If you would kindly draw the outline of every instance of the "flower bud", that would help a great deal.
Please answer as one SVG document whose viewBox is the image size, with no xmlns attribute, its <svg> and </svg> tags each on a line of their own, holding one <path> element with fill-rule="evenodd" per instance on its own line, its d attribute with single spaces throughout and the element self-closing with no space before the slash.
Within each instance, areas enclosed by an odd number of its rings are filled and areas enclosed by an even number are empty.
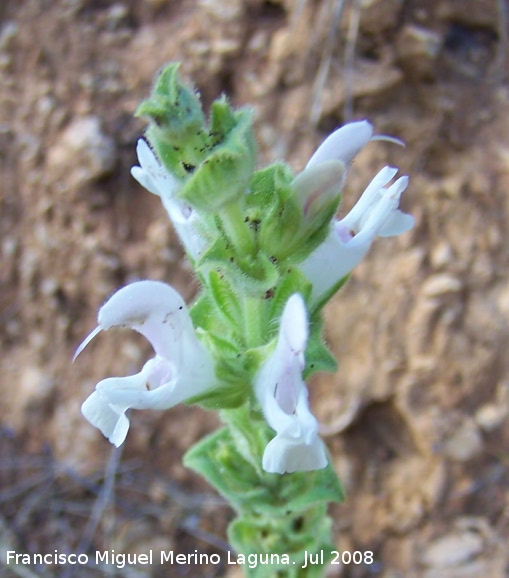
<svg viewBox="0 0 509 578">
<path fill-rule="evenodd" d="M 178 75 L 179 63 L 172 63 L 165 68 L 157 79 L 150 98 L 142 102 L 136 112 L 136 116 L 148 117 L 156 128 L 158 137 L 174 146 L 185 146 L 187 140 L 203 127 L 205 120 L 198 94 L 191 88 L 182 83 Z"/>
<path fill-rule="evenodd" d="M 214 211 L 245 196 L 246 191 L 255 166 L 256 152 L 254 137 L 252 131 L 252 112 L 246 109 L 233 113 L 228 103 L 224 100 L 215 102 L 212 111 L 212 126 L 210 132 L 210 140 L 217 143 L 205 157 L 202 163 L 194 170 L 178 193 L 178 197 L 198 210 L 209 211 Z"/>
</svg>

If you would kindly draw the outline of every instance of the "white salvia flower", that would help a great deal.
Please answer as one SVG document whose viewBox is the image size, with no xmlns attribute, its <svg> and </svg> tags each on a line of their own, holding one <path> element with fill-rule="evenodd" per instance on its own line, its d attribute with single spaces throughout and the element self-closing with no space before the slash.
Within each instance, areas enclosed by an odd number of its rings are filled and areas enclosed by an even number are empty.
<svg viewBox="0 0 509 578">
<path fill-rule="evenodd" d="M 264 452 L 262 466 L 268 472 L 281 474 L 288 472 L 317 470 L 326 467 L 327 461 L 324 444 L 318 435 L 318 423 L 310 411 L 308 403 L 308 392 L 301 375 L 305 365 L 304 353 L 308 337 L 308 323 L 304 301 L 298 293 L 289 298 L 283 311 L 277 343 L 275 349 L 261 367 L 255 381 L 255 391 L 268 424 L 276 431 L 276 437 L 270 441 Z"/>
<path fill-rule="evenodd" d="M 397 173 L 398 169 L 386 166 L 376 175 L 352 210 L 342 220 L 334 220 L 328 238 L 299 266 L 303 272 L 313 285 L 312 301 L 316 302 L 320 296 L 333 287 L 359 263 L 369 250 L 373 241 L 377 236 L 384 237 L 396 236 L 411 229 L 414 224 L 414 217 L 398 210 L 401 195 L 408 185 L 408 177 L 404 176 L 396 180 L 391 186 L 387 186 Z"/>
<path fill-rule="evenodd" d="M 200 256 L 208 242 L 202 232 L 199 218 L 196 212 L 187 204 L 175 198 L 175 192 L 180 184 L 159 162 L 147 143 L 143 139 L 139 139 L 137 145 L 137 153 L 140 166 L 132 166 L 131 171 L 132 176 L 145 188 L 153 194 L 159 196 L 175 228 L 188 255 L 194 260 Z"/>
<path fill-rule="evenodd" d="M 98 383 L 96 389 L 82 405 L 82 413 L 89 422 L 98 428 L 117 447 L 124 442 L 129 426 L 129 421 L 125 411 L 129 409 L 167 409 L 214 386 L 214 364 L 209 353 L 197 337 L 187 309 L 181 296 L 170 286 L 160 282 L 150 281 L 140 281 L 120 289 L 100 308 L 98 315 L 98 327 L 85 339 L 76 352 L 75 358 L 100 331 L 119 326 L 132 328 L 140 333 L 151 342 L 156 355 L 145 363 L 140 373 L 131 376 L 107 378 Z"/>
</svg>

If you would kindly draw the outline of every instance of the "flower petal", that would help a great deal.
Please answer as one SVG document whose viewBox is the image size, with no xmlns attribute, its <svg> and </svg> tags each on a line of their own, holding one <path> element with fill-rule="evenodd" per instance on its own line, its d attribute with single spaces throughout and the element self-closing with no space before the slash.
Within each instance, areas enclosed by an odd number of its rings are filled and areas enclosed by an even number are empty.
<svg viewBox="0 0 509 578">
<path fill-rule="evenodd" d="M 170 286 L 164 283 L 153 281 L 139 281 L 126 286 L 114 293 L 110 298 L 100 309 L 98 315 L 98 322 L 100 327 L 105 330 L 118 326 L 128 326 L 145 336 L 151 343 L 156 353 L 162 357 L 171 358 L 183 354 L 182 350 L 184 345 L 182 341 L 196 340 L 191 320 L 185 303 L 179 293 Z"/>
<path fill-rule="evenodd" d="M 314 304 L 327 291 L 352 271 L 368 252 L 370 247 L 371 241 L 360 238 L 352 237 L 349 229 L 342 226 L 340 222 L 336 222 L 324 242 L 304 261 L 300 265 L 301 270 L 312 283 L 312 292 L 311 299 Z"/>
<path fill-rule="evenodd" d="M 380 197 L 380 190 L 390 182 L 398 172 L 397 168 L 386 166 L 378 172 L 369 184 L 355 205 L 345 217 L 341 221 L 344 225 L 358 232 L 362 221 Z"/>
<path fill-rule="evenodd" d="M 100 392 L 94 391 L 85 401 L 82 405 L 81 410 L 83 415 L 91 424 L 99 429 L 106 438 L 118 448 L 124 441 L 129 428 L 129 421 L 125 413 L 128 408 L 122 408 L 111 405 Z"/>
<path fill-rule="evenodd" d="M 165 360 L 156 356 L 145 364 L 141 372 L 132 376 L 107 378 L 97 384 L 96 389 L 110 405 L 138 409 L 168 409 L 189 396 L 185 387 L 179 388 L 183 391 L 178 392 L 176 385 L 176 377 L 169 363 Z"/>
<path fill-rule="evenodd" d="M 173 387 L 160 387 L 152 391 L 147 391 L 147 384 L 151 379 L 151 375 L 162 361 L 155 358 L 147 362 L 139 373 L 132 376 L 108 378 L 98 383 L 96 389 L 82 405 L 82 413 L 89 422 L 96 427 L 117 447 L 125 440 L 129 427 L 129 420 L 125 414 L 129 408 L 143 409 L 166 409 L 178 403 L 168 395 Z"/>
<path fill-rule="evenodd" d="M 345 179 L 346 173 L 346 168 L 343 162 L 336 160 L 329 160 L 306 169 L 296 176 L 291 183 L 295 196 L 301 206 L 304 216 L 308 216 L 316 214 L 332 200 L 337 199 Z"/>
<path fill-rule="evenodd" d="M 171 198 L 179 185 L 178 181 L 160 165 L 154 154 L 145 140 L 139 139 L 137 145 L 137 154 L 140 166 L 135 166 L 131 168 L 131 174 L 143 187 L 153 194 L 165 198 Z"/>
<path fill-rule="evenodd" d="M 267 444 L 263 455 L 262 466 L 265 471 L 278 474 L 291 473 L 298 471 L 311 471 L 325 468 L 328 463 L 324 444 L 321 439 L 316 435 L 309 445 L 300 439 L 293 439 L 282 435 L 278 435 Z"/>
<path fill-rule="evenodd" d="M 312 156 L 307 164 L 306 169 L 329 160 L 340 160 L 347 166 L 351 163 L 353 159 L 370 140 L 373 134 L 373 126 L 367 120 L 349 123 L 341 127 L 328 136 Z"/>
<path fill-rule="evenodd" d="M 403 212 L 399 210 L 397 210 L 388 218 L 380 230 L 377 236 L 386 237 L 397 236 L 412 229 L 415 224 L 415 216 Z"/>
<path fill-rule="evenodd" d="M 360 224 L 355 239 L 360 242 L 360 237 L 364 240 L 372 242 L 388 222 L 392 220 L 396 212 L 398 212 L 398 208 L 401 195 L 408 185 L 408 177 L 404 176 L 398 179 L 387 189 L 383 188 L 380 190 L 377 202 L 367 209 L 366 214 L 360 218 Z M 340 222 L 345 224 L 346 218 Z M 384 236 L 391 236 L 387 234 Z"/>
<path fill-rule="evenodd" d="M 303 369 L 304 359 L 301 357 L 305 350 L 309 333 L 307 315 L 304 301 L 299 294 L 294 294 L 288 300 L 286 304 L 281 318 L 280 333 L 285 340 L 293 354 L 297 355 L 299 358 L 300 369 Z"/>
</svg>

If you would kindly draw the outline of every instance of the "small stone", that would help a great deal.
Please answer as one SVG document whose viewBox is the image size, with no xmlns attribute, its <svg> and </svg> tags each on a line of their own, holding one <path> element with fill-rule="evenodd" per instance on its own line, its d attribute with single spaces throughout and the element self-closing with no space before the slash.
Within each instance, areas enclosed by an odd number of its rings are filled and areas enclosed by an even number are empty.
<svg viewBox="0 0 509 578">
<path fill-rule="evenodd" d="M 220 38 L 213 42 L 213 48 L 215 52 L 223 56 L 226 56 L 236 54 L 240 50 L 241 46 L 240 38 Z"/>
<path fill-rule="evenodd" d="M 502 425 L 509 412 L 507 407 L 502 405 L 487 404 L 483 406 L 476 412 L 475 417 L 476 422 L 482 430 L 489 432 L 493 431 Z"/>
<path fill-rule="evenodd" d="M 97 180 L 111 173 L 116 163 L 117 153 L 114 141 L 102 131 L 100 120 L 94 116 L 85 116 L 74 121 L 68 126 L 55 146 L 50 150 L 48 158 L 49 170 L 53 171 L 52 180 L 57 181 L 62 178 L 69 187 L 78 187 L 92 181 Z"/>
<path fill-rule="evenodd" d="M 445 294 L 456 293 L 460 291 L 462 287 L 462 283 L 459 279 L 448 274 L 437 274 L 428 278 L 422 285 L 422 292 L 427 297 L 437 297 Z"/>
<path fill-rule="evenodd" d="M 221 22 L 234 22 L 240 18 L 244 9 L 242 0 L 200 0 L 201 7 L 212 16 Z"/>
<path fill-rule="evenodd" d="M 401 12 L 403 8 L 404 0 L 361 0 L 361 17 L 360 26 L 363 33 L 372 34 L 376 34 L 383 30 L 393 29 L 397 26 L 401 16 Z"/>
<path fill-rule="evenodd" d="M 13 21 L 9 21 L 4 24 L 0 30 L 0 51 L 8 50 L 12 48 L 14 40 L 18 32 L 19 28 L 17 24 Z"/>
<path fill-rule="evenodd" d="M 436 60 L 440 52 L 442 44 L 442 38 L 440 34 L 428 29 L 413 25 L 407 25 L 403 27 L 396 44 L 396 51 L 399 62 L 404 69 L 408 76 L 424 79 L 431 79 L 434 75 Z"/>
<path fill-rule="evenodd" d="M 483 542 L 482 538 L 478 533 L 471 531 L 466 531 L 462 532 L 453 532 L 442 537 L 432 542 L 422 554 L 422 562 L 429 567 L 438 568 L 450 568 L 469 561 L 482 552 L 483 548 Z"/>
<path fill-rule="evenodd" d="M 39 408 L 50 399 L 53 394 L 55 386 L 55 380 L 40 368 L 32 365 L 28 365 L 21 370 L 17 387 L 17 393 L 19 401 L 19 407 L 20 411 L 19 415 L 10 415 L 15 423 L 19 423 L 27 415 L 24 413 L 32 408 Z"/>
<path fill-rule="evenodd" d="M 356 63 L 352 72 L 350 86 L 346 87 L 344 77 L 340 75 L 330 78 L 328 84 L 323 93 L 322 108 L 320 118 L 334 113 L 343 107 L 347 97 L 367 99 L 376 99 L 379 103 L 393 94 L 404 78 L 401 70 L 389 64 L 381 64 L 359 59 Z"/>
<path fill-rule="evenodd" d="M 451 247 L 449 243 L 445 241 L 441 240 L 438 244 L 431 249 L 430 258 L 431 263 L 434 268 L 438 269 L 442 268 L 446 266 L 452 261 L 453 257 L 453 252 Z"/>
<path fill-rule="evenodd" d="M 108 28 L 112 30 L 116 30 L 126 23 L 128 19 L 129 15 L 129 11 L 128 7 L 123 4 L 119 3 L 115 3 L 107 10 L 106 20 Z"/>
<path fill-rule="evenodd" d="M 463 462 L 467 461 L 475 457 L 481 453 L 483 447 L 481 435 L 477 426 L 476 422 L 471 419 L 464 419 L 449 435 L 444 442 L 441 449 L 443 454 L 454 461 Z"/>
</svg>

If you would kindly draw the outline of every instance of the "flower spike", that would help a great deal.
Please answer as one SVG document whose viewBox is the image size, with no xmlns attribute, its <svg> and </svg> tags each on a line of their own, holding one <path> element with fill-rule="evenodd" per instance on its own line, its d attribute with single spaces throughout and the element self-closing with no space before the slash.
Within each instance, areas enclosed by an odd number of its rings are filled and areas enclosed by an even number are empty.
<svg viewBox="0 0 509 578">
<path fill-rule="evenodd" d="M 131 376 L 108 378 L 98 383 L 96 389 L 82 405 L 82 414 L 116 446 L 122 445 L 130 425 L 125 412 L 129 409 L 167 409 L 214 386 L 214 366 L 211 356 L 197 337 L 184 302 L 179 294 L 171 287 L 163 283 L 151 281 L 140 281 L 120 289 L 99 310 L 98 319 L 99 327 L 89 335 L 78 349 L 76 356 L 100 331 L 119 326 L 130 327 L 145 336 L 154 348 L 155 356 L 145 363 L 140 373 Z"/>
</svg>

